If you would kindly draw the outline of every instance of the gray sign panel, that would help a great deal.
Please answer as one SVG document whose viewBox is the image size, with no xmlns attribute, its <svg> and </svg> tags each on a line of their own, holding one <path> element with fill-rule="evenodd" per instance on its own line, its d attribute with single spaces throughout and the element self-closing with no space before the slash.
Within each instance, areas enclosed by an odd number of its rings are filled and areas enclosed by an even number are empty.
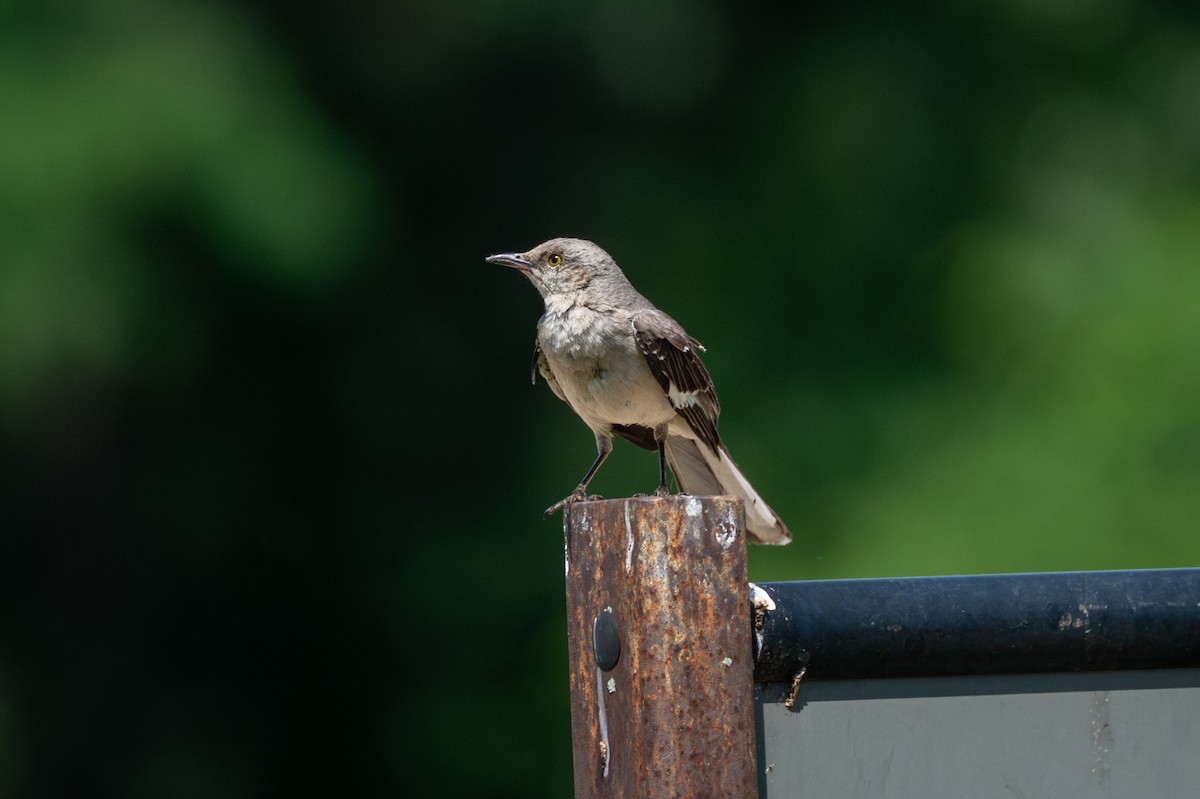
<svg viewBox="0 0 1200 799">
<path fill-rule="evenodd" d="M 756 694 L 761 799 L 824 799 L 885 797 L 889 799 L 1075 799 L 1109 797 L 1184 799 L 1200 796 L 1200 668 L 1156 670 L 816 681 L 801 682 L 791 709 L 784 706 L 790 683 L 759 684 Z"/>
</svg>

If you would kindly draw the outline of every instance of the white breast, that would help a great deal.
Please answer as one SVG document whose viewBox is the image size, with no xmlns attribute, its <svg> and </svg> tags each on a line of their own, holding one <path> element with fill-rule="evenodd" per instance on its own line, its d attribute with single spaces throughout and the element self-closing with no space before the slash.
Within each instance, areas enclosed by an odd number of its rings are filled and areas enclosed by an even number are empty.
<svg viewBox="0 0 1200 799">
<path fill-rule="evenodd" d="M 594 430 L 607 430 L 611 424 L 635 424 L 653 428 L 667 422 L 676 415 L 673 407 L 649 370 L 637 346 L 627 320 L 603 315 L 583 306 L 568 306 L 553 314 L 549 307 L 539 326 L 539 344 L 557 381 L 573 410 Z"/>
</svg>

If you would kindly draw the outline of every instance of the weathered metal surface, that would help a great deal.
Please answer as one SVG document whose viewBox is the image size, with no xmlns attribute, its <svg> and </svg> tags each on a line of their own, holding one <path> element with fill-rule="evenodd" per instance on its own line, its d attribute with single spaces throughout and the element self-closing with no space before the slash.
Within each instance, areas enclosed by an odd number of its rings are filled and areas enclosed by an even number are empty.
<svg viewBox="0 0 1200 799">
<path fill-rule="evenodd" d="M 749 600 L 742 504 L 729 497 L 648 497 L 571 504 L 565 511 L 567 597 L 575 787 L 576 799 L 752 798 L 757 796 L 752 645 L 746 616 Z M 598 665 L 594 634 L 597 616 L 610 608 L 620 646 L 615 665 L 605 671 Z M 610 643 L 603 645 L 600 662 L 611 663 Z"/>
</svg>

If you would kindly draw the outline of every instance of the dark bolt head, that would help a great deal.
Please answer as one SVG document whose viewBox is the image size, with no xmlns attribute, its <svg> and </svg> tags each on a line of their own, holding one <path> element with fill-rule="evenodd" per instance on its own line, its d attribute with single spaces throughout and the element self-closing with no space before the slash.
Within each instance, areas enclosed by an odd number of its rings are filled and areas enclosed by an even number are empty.
<svg viewBox="0 0 1200 799">
<path fill-rule="evenodd" d="M 611 608 L 606 608 L 596 616 L 593 626 L 593 653 L 597 666 L 604 671 L 608 671 L 615 667 L 619 660 L 621 647 L 618 628 Z"/>
</svg>

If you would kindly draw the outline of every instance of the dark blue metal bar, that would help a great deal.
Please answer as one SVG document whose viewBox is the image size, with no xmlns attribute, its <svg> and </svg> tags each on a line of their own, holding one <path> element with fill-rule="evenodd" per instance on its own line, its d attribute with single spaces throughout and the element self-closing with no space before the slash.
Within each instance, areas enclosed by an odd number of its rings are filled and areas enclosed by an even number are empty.
<svg viewBox="0 0 1200 799">
<path fill-rule="evenodd" d="M 760 583 L 776 607 L 764 613 L 757 627 L 755 680 L 759 682 L 788 682 L 803 667 L 806 679 L 846 679 L 1182 667 L 1200 665 L 1200 569 L 1147 570 Z"/>
</svg>

